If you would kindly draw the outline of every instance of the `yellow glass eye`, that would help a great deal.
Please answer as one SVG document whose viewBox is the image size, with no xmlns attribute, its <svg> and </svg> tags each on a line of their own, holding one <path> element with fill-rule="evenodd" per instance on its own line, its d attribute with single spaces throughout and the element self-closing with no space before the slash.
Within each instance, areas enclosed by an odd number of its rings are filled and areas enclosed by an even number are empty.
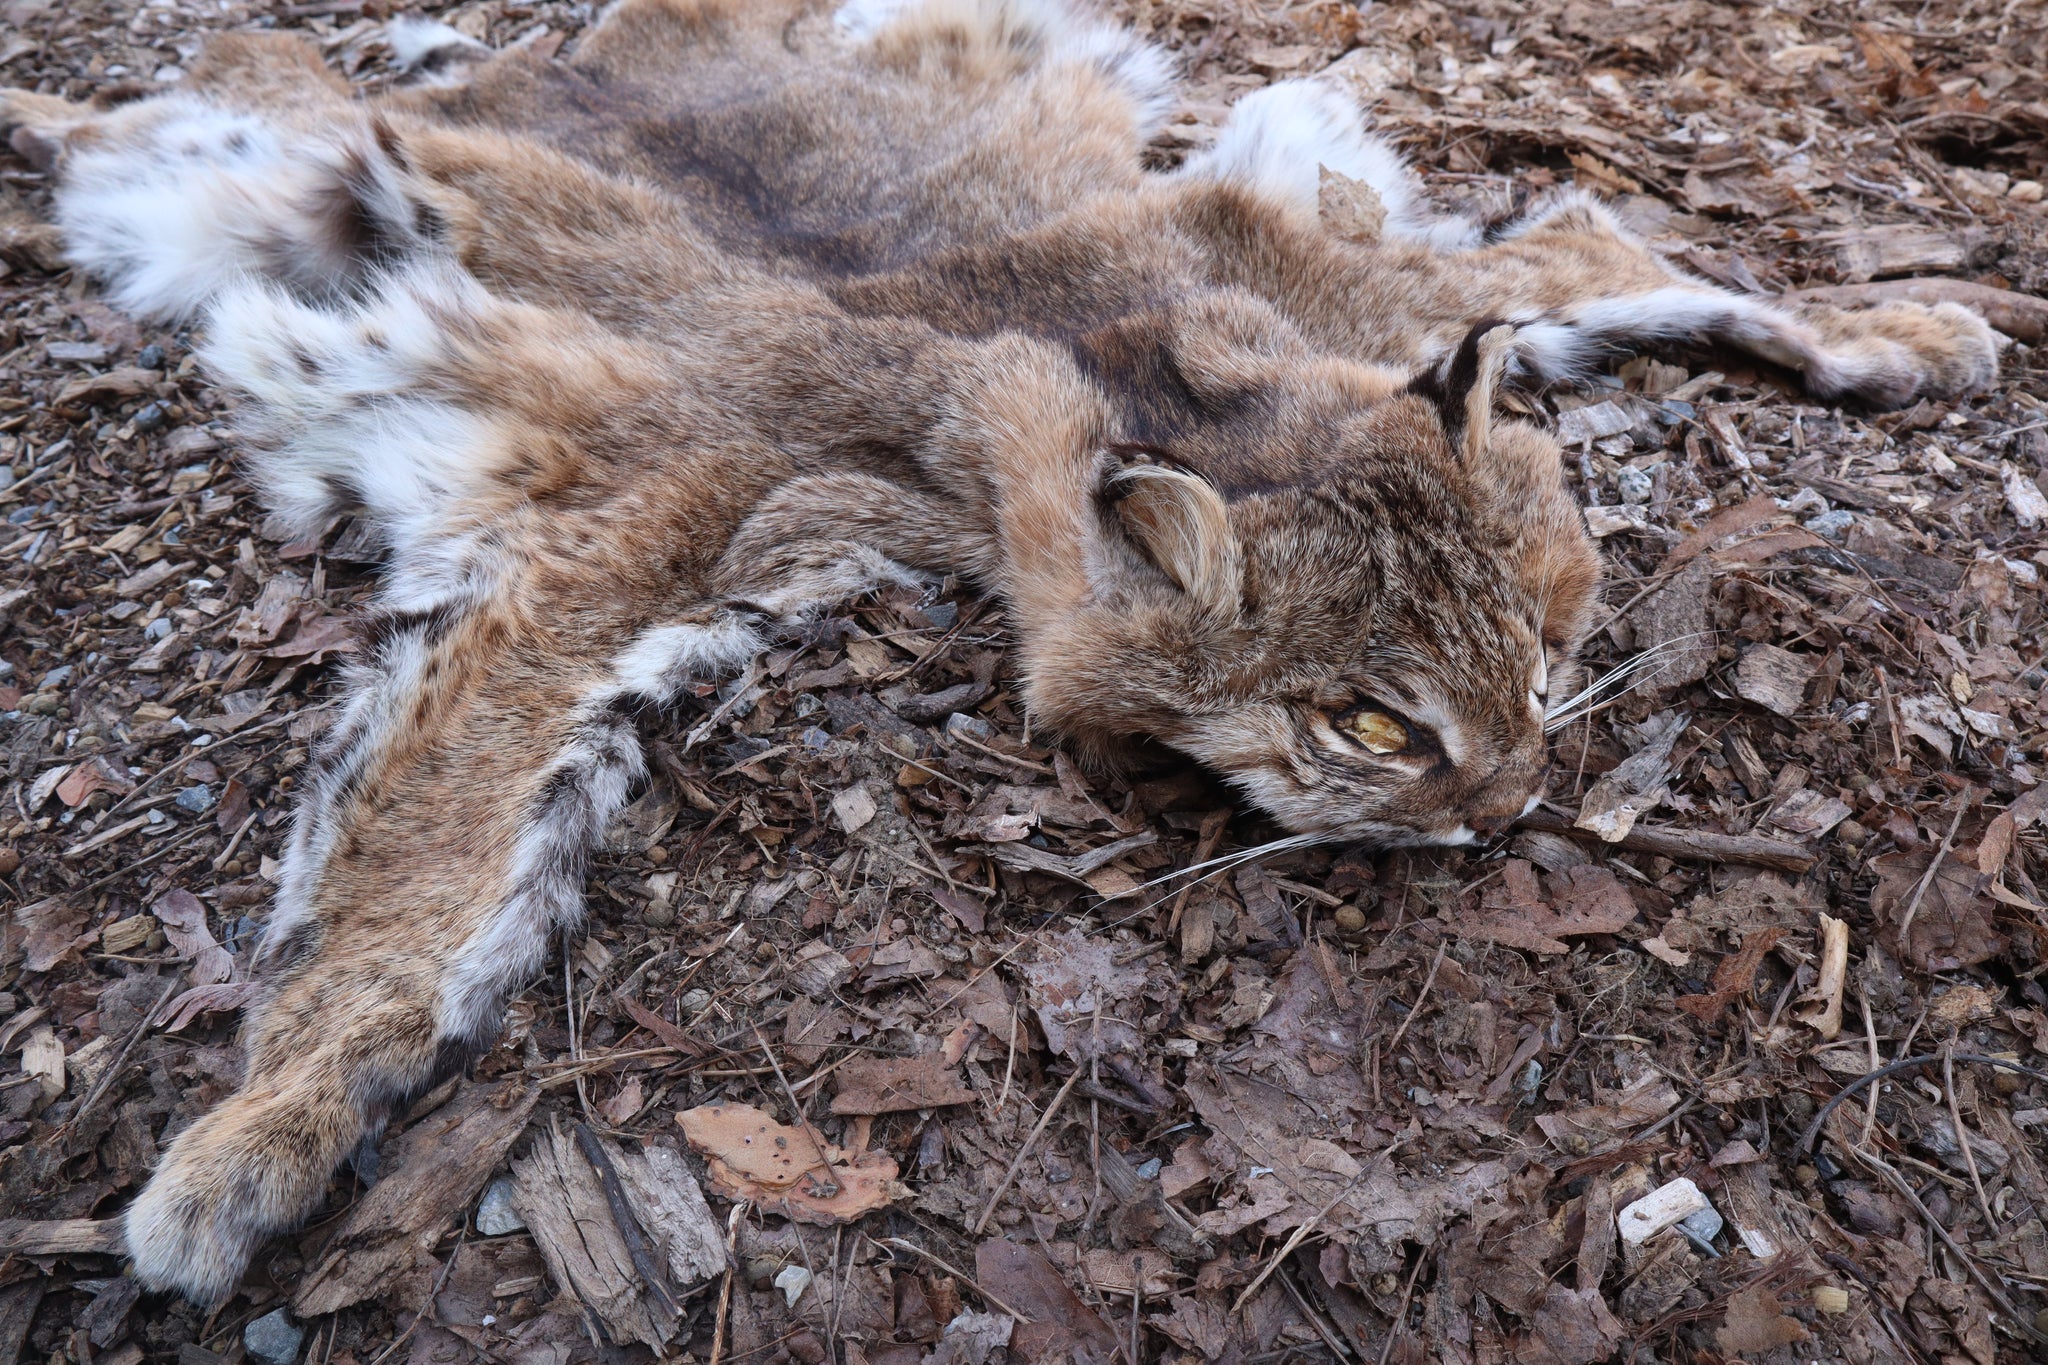
<svg viewBox="0 0 2048 1365">
<path fill-rule="evenodd" d="M 1379 755 L 1397 754 L 1408 747 L 1410 738 L 1407 728 L 1401 721 L 1384 712 L 1373 710 L 1360 710 L 1349 715 L 1341 722 L 1346 731 L 1369 751 Z"/>
</svg>

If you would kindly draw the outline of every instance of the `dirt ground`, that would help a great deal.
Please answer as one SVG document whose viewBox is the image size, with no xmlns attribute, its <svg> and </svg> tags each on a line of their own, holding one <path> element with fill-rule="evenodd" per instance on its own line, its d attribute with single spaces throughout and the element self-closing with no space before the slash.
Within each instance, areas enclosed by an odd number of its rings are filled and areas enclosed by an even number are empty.
<svg viewBox="0 0 2048 1365">
<path fill-rule="evenodd" d="M 169 1138 L 233 1086 L 235 1018 L 293 800 L 374 566 L 350 526 L 280 544 L 237 471 L 233 415 L 195 367 L 191 334 L 138 328 L 63 266 L 34 169 L 0 151 L 0 937 L 0 1361 L 529 1362 L 647 1359 L 919 1361 L 1975 1362 L 2040 1360 L 2048 1331 L 2048 858 L 2042 573 L 2048 570 L 2048 204 L 2048 7 L 2012 0 L 1313 5 L 1133 2 L 1123 11 L 1174 51 L 1192 85 L 1155 151 L 1162 166 L 1209 139 L 1235 96 L 1326 67 L 1368 91 L 1442 200 L 1497 214 L 1554 185 L 1589 185 L 1694 270 L 1736 288 L 1866 299 L 1910 275 L 1977 302 L 2013 341 L 1993 393 L 1876 416 L 1822 408 L 1733 356 L 1667 352 L 1584 387 L 1513 399 L 1554 419 L 1610 569 L 1597 666 L 1649 661 L 1557 735 L 1558 777 L 1532 824 L 1495 846 L 1436 854 L 1299 849 L 1160 880 L 1275 837 L 1194 771 L 1094 780 L 1029 734 L 1005 675 L 1000 614 L 961 593 L 863 603 L 651 731 L 658 779 L 618 824 L 589 884 L 590 926 L 516 1005 L 503 1044 L 338 1176 L 324 1212 L 261 1255 L 241 1293 L 215 1313 L 139 1292 L 112 1251 L 111 1224 Z M 243 0 L 0 0 L 0 83 L 78 95 L 177 80 L 210 31 L 292 26 L 363 83 L 390 79 L 380 0 L 263 6 Z M 594 6 L 485 0 L 432 11 L 491 43 L 573 44 Z M 749 1166 L 740 1137 L 801 1118 L 818 1161 L 795 1184 Z M 1637 1199 L 1692 1195 L 1695 1221 L 1639 1240 Z M 1826 1107 L 1875 1068 L 1914 1061 Z"/>
</svg>

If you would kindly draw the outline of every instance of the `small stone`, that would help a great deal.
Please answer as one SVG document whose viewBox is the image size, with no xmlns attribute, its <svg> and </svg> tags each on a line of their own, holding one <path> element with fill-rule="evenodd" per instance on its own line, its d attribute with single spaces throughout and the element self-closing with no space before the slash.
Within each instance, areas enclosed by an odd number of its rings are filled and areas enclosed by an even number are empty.
<svg viewBox="0 0 2048 1365">
<path fill-rule="evenodd" d="M 1365 927 L 1366 917 L 1357 907 L 1350 905 L 1340 906 L 1334 913 L 1333 921 L 1338 931 L 1346 933 L 1357 933 Z"/>
<path fill-rule="evenodd" d="M 161 345 L 153 343 L 144 347 L 138 354 L 137 361 L 142 368 L 151 369 L 163 369 L 166 363 L 166 353 Z"/>
<path fill-rule="evenodd" d="M 1624 467 L 1617 473 L 1616 482 L 1620 498 L 1624 504 L 1635 505 L 1647 504 L 1651 499 L 1655 482 L 1648 472 L 1631 467 Z"/>
<path fill-rule="evenodd" d="M 813 1275 L 806 1267 L 792 1264 L 784 1267 L 773 1279 L 773 1285 L 784 1292 L 787 1307 L 793 1307 L 811 1281 Z"/>
<path fill-rule="evenodd" d="M 172 633 L 173 625 L 168 617 L 160 617 L 144 626 L 145 638 L 154 641 L 159 641 L 167 637 Z"/>
<path fill-rule="evenodd" d="M 513 1183 L 510 1177 L 502 1176 L 491 1181 L 486 1187 L 479 1201 L 475 1219 L 476 1231 L 482 1236 L 499 1236 L 523 1230 L 527 1225 L 512 1204 Z"/>
<path fill-rule="evenodd" d="M 204 813 L 214 805 L 214 797 L 211 791 L 206 785 L 198 784 L 181 789 L 173 803 L 180 809 L 196 814 Z"/>
<path fill-rule="evenodd" d="M 165 405 L 159 402 L 151 402 L 137 411 L 131 421 L 134 430 L 139 433 L 150 433 L 161 429 L 168 424 L 169 417 Z"/>
<path fill-rule="evenodd" d="M 304 1330 L 293 1322 L 285 1308 L 279 1308 L 251 1322 L 243 1331 L 244 1345 L 249 1357 L 263 1365 L 295 1365 L 304 1337 Z"/>
<path fill-rule="evenodd" d="M 959 621 L 959 609 L 957 604 L 949 602 L 938 602 L 922 608 L 923 613 L 936 629 L 949 630 Z"/>
<path fill-rule="evenodd" d="M 711 1000 L 711 993 L 705 988 L 694 988 L 683 995 L 679 1001 L 679 1007 L 684 1014 L 693 1015 L 708 1007 Z"/>
<path fill-rule="evenodd" d="M 2007 192 L 2007 197 L 2015 202 L 2031 204 L 2041 202 L 2044 196 L 2044 188 L 2041 182 L 2030 180 L 2023 180 L 2013 183 Z"/>
<path fill-rule="evenodd" d="M 642 913 L 643 922 L 650 927 L 659 929 L 671 926 L 676 920 L 675 910 L 667 904 L 650 904 Z"/>
<path fill-rule="evenodd" d="M 763 1256 L 754 1258 L 747 1264 L 746 1271 L 747 1281 L 750 1287 L 757 1290 L 769 1287 L 774 1281 L 780 1268 L 779 1263 L 770 1257 Z"/>
<path fill-rule="evenodd" d="M 1814 516 L 1803 523 L 1804 528 L 1828 540 L 1840 540 L 1855 523 L 1856 517 L 1854 513 L 1843 509 L 1836 509 Z"/>
</svg>

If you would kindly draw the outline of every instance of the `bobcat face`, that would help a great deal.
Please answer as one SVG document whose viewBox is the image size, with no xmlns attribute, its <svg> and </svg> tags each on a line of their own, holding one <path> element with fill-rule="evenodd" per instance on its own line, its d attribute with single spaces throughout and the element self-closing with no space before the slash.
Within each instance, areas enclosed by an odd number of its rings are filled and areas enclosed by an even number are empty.
<svg viewBox="0 0 2048 1365">
<path fill-rule="evenodd" d="M 1577 651 L 1590 625 L 1599 561 L 1562 481 L 1559 446 L 1532 426 L 1490 418 L 1492 382 L 1512 333 L 1483 323 L 1443 372 L 1356 414 L 1336 430 L 1315 481 L 1226 500 L 1213 485 L 1149 452 L 1113 451 L 1105 459 L 1096 593 L 1048 651 L 1029 649 L 1032 701 L 1043 713 L 1113 720 L 1180 749 L 1217 771 L 1292 830 L 1388 845 L 1461 843 L 1500 832 L 1539 796 L 1549 767 L 1544 714 L 1575 687 Z"/>
</svg>

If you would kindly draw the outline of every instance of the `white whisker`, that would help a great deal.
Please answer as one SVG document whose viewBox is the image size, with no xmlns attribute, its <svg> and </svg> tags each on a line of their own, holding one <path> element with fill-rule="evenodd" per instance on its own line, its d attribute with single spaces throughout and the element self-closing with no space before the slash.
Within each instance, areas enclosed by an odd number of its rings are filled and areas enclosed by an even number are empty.
<svg viewBox="0 0 2048 1365">
<path fill-rule="evenodd" d="M 1597 678 L 1576 694 L 1553 705 L 1545 715 L 1545 732 L 1551 733 L 1620 699 L 1650 679 L 1638 676 L 1661 666 L 1667 661 L 1664 656 L 1689 640 L 1715 635 L 1713 631 L 1690 632 L 1664 641 L 1641 652 Z M 1631 677 L 1636 680 L 1603 701 L 1595 702 L 1602 692 Z"/>
</svg>

